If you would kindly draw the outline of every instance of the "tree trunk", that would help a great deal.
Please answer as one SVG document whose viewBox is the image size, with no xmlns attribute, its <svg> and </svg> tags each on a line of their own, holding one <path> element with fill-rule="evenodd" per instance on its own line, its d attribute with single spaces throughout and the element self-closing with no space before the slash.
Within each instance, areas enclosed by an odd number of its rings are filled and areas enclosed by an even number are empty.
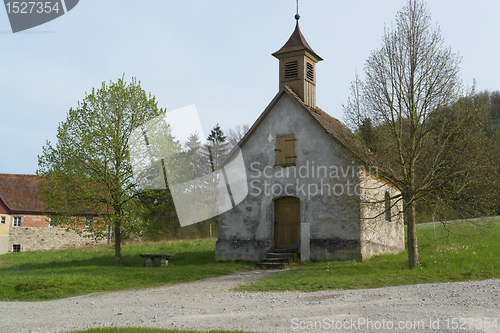
<svg viewBox="0 0 500 333">
<path fill-rule="evenodd" d="M 405 203 L 405 208 L 404 213 L 405 223 L 407 226 L 407 241 L 409 264 L 410 268 L 420 265 L 419 260 L 418 244 L 417 240 L 416 225 L 416 214 L 415 205 L 416 207 L 415 201 L 411 200 L 409 203 Z"/>
<path fill-rule="evenodd" d="M 116 266 L 120 266 L 121 264 L 121 231 L 119 226 L 115 226 L 114 228 L 115 244 L 115 264 Z"/>
<path fill-rule="evenodd" d="M 208 148 L 209 156 L 212 172 L 215 172 L 215 170 L 213 158 L 212 151 L 210 146 L 208 143 Z"/>
</svg>

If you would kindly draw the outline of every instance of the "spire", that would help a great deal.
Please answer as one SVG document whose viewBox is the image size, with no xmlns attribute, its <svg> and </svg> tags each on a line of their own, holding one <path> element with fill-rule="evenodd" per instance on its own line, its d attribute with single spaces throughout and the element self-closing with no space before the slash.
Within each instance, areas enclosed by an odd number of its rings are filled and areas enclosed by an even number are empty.
<svg viewBox="0 0 500 333">
<path fill-rule="evenodd" d="M 300 30 L 299 23 L 300 16 L 298 13 L 298 2 L 297 0 L 296 26 L 294 31 L 283 47 L 272 55 L 278 59 L 280 63 L 279 86 L 280 90 L 286 85 L 295 92 L 303 101 L 307 105 L 314 108 L 316 107 L 316 63 L 323 60 L 318 54 L 314 52 L 307 42 Z"/>
<path fill-rule="evenodd" d="M 276 52 L 271 55 L 279 59 L 291 55 L 290 53 L 302 54 L 306 52 L 310 54 L 310 58 L 316 62 L 323 60 L 320 56 L 315 53 L 309 45 L 306 40 L 302 33 L 301 33 L 297 17 L 301 17 L 296 13 L 296 19 L 297 21 L 296 26 L 294 31 L 288 40 L 282 48 Z"/>
<path fill-rule="evenodd" d="M 310 58 L 316 62 L 323 60 L 320 56 L 315 53 L 309 45 L 300 30 L 299 23 L 300 16 L 299 13 L 299 4 L 298 0 L 297 1 L 297 11 L 294 18 L 296 19 L 296 26 L 294 31 L 289 39 L 281 49 L 274 53 L 272 55 L 279 59 L 289 56 L 288 52 L 293 52 L 308 51 L 310 54 Z"/>
</svg>

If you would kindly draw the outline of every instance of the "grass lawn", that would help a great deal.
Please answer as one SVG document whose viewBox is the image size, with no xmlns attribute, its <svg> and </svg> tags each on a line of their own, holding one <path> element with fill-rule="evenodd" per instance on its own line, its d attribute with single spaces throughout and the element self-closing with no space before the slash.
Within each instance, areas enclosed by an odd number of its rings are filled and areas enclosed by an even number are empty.
<svg viewBox="0 0 500 333">
<path fill-rule="evenodd" d="M 435 230 L 432 224 L 418 225 L 417 232 L 419 245 L 421 266 L 408 270 L 408 263 L 407 252 L 396 255 L 382 255 L 364 262 L 348 261 L 335 261 L 315 263 L 307 262 L 302 267 L 273 275 L 246 286 L 238 287 L 237 291 L 283 291 L 287 290 L 314 291 L 328 289 L 359 289 L 401 285 L 456 281 L 478 280 L 490 278 L 500 278 L 500 265 L 498 261 L 500 254 L 500 221 L 488 220 L 473 226 L 469 223 L 460 222 L 449 224 L 445 227 L 437 223 Z"/>
<path fill-rule="evenodd" d="M 164 242 L 150 244 L 137 244 L 122 246 L 122 267 L 114 267 L 114 247 L 108 247 L 29 252 L 11 253 L 0 256 L 0 262 L 7 262 L 0 265 L 0 301 L 37 301 L 58 299 L 95 292 L 148 287 L 195 280 L 253 269 L 255 264 L 247 263 L 215 263 L 215 240 L 196 240 L 192 241 Z M 169 262 L 169 267 L 159 267 L 159 259 L 155 260 L 155 268 L 145 267 L 145 259 L 139 257 L 138 253 L 171 253 L 175 255 Z"/>
<path fill-rule="evenodd" d="M 7 262 L 0 265 L 0 301 L 36 301 L 57 299 L 96 292 L 149 287 L 195 280 L 253 269 L 255 265 L 251 263 L 215 263 L 215 240 L 195 240 L 180 242 L 164 242 L 152 244 L 139 244 L 122 246 L 122 267 L 114 267 L 114 249 L 110 247 L 31 252 L 11 253 L 0 256 L 0 262 Z M 441 224 L 417 226 L 421 262 L 422 266 L 411 269 L 407 269 L 407 254 L 383 255 L 364 262 L 348 261 L 337 261 L 299 264 L 296 269 L 278 273 L 246 286 L 238 287 L 238 291 L 280 291 L 289 290 L 312 291 L 328 289 L 356 289 L 425 283 L 476 280 L 491 278 L 500 278 L 500 265 L 498 261 L 500 254 L 500 221 L 489 220 L 474 226 L 462 222 L 447 225 L 445 229 Z M 139 258 L 138 253 L 171 253 L 176 254 L 167 267 L 145 267 L 145 259 Z"/>
<path fill-rule="evenodd" d="M 128 327 L 126 328 L 108 328 L 94 329 L 90 329 L 83 331 L 75 331 L 72 333 L 197 333 L 202 331 L 173 330 L 167 329 L 141 328 L 134 328 Z M 207 333 L 245 333 L 245 331 L 236 331 L 216 330 L 212 330 Z"/>
</svg>

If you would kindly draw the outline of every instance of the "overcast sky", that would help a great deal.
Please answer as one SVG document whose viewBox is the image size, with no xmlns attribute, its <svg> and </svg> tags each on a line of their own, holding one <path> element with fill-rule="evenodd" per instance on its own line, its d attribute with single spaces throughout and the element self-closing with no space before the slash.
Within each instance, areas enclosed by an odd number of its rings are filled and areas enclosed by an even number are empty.
<svg viewBox="0 0 500 333">
<path fill-rule="evenodd" d="M 192 104 L 196 105 L 205 133 L 218 122 L 224 130 L 239 124 L 253 124 L 278 91 L 278 60 L 270 55 L 281 48 L 294 30 L 295 0 L 255 0 L 251 1 L 229 0 L 148 0 L 82 0 L 74 9 L 57 19 L 24 32 L 12 34 L 6 11 L 0 9 L 0 173 L 36 173 L 38 156 L 47 139 L 54 143 L 58 123 L 65 120 L 69 108 L 77 105 L 93 87 L 99 87 L 103 81 L 115 81 L 124 74 L 127 81 L 136 76 L 144 89 L 156 96 L 160 106 L 170 111 Z M 394 22 L 396 12 L 406 4 L 404 0 L 355 0 L 351 1 L 323 0 L 300 0 L 300 24 L 302 32 L 310 45 L 324 60 L 317 65 L 317 105 L 334 117 L 342 119 L 342 105 L 348 99 L 350 83 L 356 72 L 361 73 L 370 51 L 380 47 L 384 26 Z M 461 72 L 464 83 L 470 85 L 476 78 L 478 90 L 500 90 L 500 18 L 500 0 L 429 0 L 428 5 L 434 22 L 440 26 L 446 45 L 462 56 Z"/>
</svg>

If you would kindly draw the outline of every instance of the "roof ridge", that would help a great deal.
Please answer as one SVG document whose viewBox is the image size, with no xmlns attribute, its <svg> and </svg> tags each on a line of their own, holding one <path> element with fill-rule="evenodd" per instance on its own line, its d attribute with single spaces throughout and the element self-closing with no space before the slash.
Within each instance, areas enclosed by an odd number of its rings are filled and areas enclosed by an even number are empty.
<svg viewBox="0 0 500 333">
<path fill-rule="evenodd" d="M 306 109 L 309 113 L 326 132 L 342 146 L 350 152 L 354 157 L 367 166 L 373 165 L 383 171 L 390 173 L 390 168 L 377 158 L 355 135 L 343 122 L 327 113 L 319 107 L 313 108 L 304 103 L 300 97 L 290 88 L 288 86 L 284 86 L 284 90 Z"/>
</svg>

